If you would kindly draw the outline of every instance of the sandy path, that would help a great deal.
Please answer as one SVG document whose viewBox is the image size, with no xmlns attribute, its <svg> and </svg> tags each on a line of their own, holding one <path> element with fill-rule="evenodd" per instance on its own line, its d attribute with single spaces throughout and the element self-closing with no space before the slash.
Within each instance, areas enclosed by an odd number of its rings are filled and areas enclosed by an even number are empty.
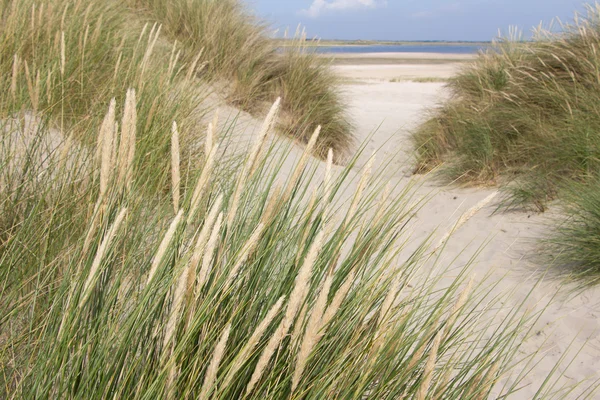
<svg viewBox="0 0 600 400">
<path fill-rule="evenodd" d="M 492 294 L 514 291 L 504 305 L 509 310 L 524 301 L 525 308 L 533 312 L 541 311 L 559 288 L 560 282 L 552 278 L 545 278 L 537 288 L 533 289 L 545 267 L 534 259 L 537 251 L 535 239 L 541 236 L 550 221 L 551 212 L 544 215 L 532 213 L 494 213 L 495 205 L 490 204 L 477 213 L 450 238 L 443 253 L 443 264 L 459 269 L 468 263 L 473 254 L 485 244 L 472 269 L 478 278 L 489 276 L 489 282 L 501 282 Z M 359 141 L 369 138 L 366 154 L 379 149 L 377 158 L 393 157 L 397 168 L 386 177 L 401 188 L 410 183 L 411 162 L 409 132 L 427 117 L 427 112 L 447 96 L 443 83 L 387 82 L 346 84 L 346 96 L 356 123 Z M 510 398 L 529 399 L 534 397 L 536 389 L 563 356 L 573 357 L 580 348 L 585 347 L 567 370 L 555 375 L 562 384 L 574 384 L 586 378 L 600 379 L 600 326 L 598 318 L 600 313 L 600 289 L 591 289 L 576 296 L 567 296 L 566 290 L 549 306 L 533 330 L 534 335 L 523 344 L 523 354 L 533 353 L 540 347 L 544 358 L 534 369 L 525 383 L 530 385 Z M 463 189 L 443 186 L 428 177 L 416 177 L 423 182 L 417 193 L 431 198 L 419 212 L 413 224 L 412 245 L 407 250 L 414 248 L 436 229 L 439 237 L 452 228 L 461 215 L 495 191 L 495 189 Z M 434 75 L 439 72 L 439 65 L 421 66 L 421 73 Z M 386 72 L 386 65 L 373 74 L 376 79 Z M 362 71 L 354 77 L 362 78 Z M 566 398 L 577 398 L 573 393 Z"/>
<path fill-rule="evenodd" d="M 502 304 L 504 308 L 498 316 L 505 315 L 512 309 L 522 304 L 529 312 L 537 312 L 547 308 L 533 330 L 533 335 L 524 342 L 522 349 L 523 357 L 539 350 L 544 357 L 523 382 L 526 386 L 510 399 L 531 399 L 548 374 L 563 357 L 573 357 L 583 347 L 567 370 L 560 368 L 555 377 L 561 385 L 572 385 L 587 378 L 595 380 L 600 378 L 600 326 L 598 319 L 600 312 L 600 289 L 591 289 L 576 296 L 568 296 L 566 289 L 556 298 L 560 282 L 549 277 L 536 286 L 545 267 L 533 259 L 536 254 L 536 241 L 546 229 L 551 213 L 542 215 L 533 213 L 494 213 L 495 207 L 493 203 L 478 212 L 453 234 L 445 246 L 441 265 L 448 268 L 450 279 L 461 271 L 477 251 L 483 249 L 470 269 L 480 282 L 485 276 L 487 284 L 500 282 L 490 295 L 513 292 Z M 495 189 L 445 187 L 429 177 L 411 175 L 412 162 L 411 157 L 410 131 L 427 117 L 427 112 L 447 96 L 443 83 L 392 82 L 384 81 L 389 65 L 364 69 L 365 65 L 358 60 L 355 65 L 344 66 L 346 76 L 355 80 L 344 86 L 344 93 L 356 126 L 357 142 L 367 141 L 365 150 L 350 177 L 345 197 L 354 192 L 358 175 L 372 153 L 376 154 L 376 170 L 391 159 L 391 167 L 386 170 L 385 177 L 399 194 L 408 185 L 418 182 L 417 197 L 428 197 L 428 201 L 418 213 L 411 226 L 411 240 L 403 254 L 407 255 L 434 232 L 436 241 L 452 228 L 463 214 L 495 191 Z M 246 148 L 251 132 L 256 132 L 260 123 L 248 115 L 227 107 L 221 107 L 223 124 L 229 124 L 234 117 L 239 121 L 231 144 Z M 452 60 L 445 64 L 420 64 L 402 75 L 410 77 L 416 67 L 423 76 L 442 77 L 459 66 Z M 285 179 L 302 150 L 300 146 L 292 144 L 292 150 L 283 168 L 281 179 Z M 321 175 L 325 167 L 321 162 L 318 167 Z M 407 64 L 395 66 L 399 72 Z M 274 140 L 289 144 L 287 140 L 279 138 Z M 578 398 L 573 393 L 564 398 Z M 546 306 L 554 296 L 554 302 Z"/>
</svg>

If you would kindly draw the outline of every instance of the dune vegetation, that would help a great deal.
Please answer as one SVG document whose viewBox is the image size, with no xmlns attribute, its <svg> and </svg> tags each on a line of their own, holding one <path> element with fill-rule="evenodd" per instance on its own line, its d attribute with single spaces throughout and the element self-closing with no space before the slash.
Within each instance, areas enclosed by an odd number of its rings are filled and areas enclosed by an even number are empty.
<svg viewBox="0 0 600 400">
<path fill-rule="evenodd" d="M 492 50 L 480 55 L 474 63 L 466 67 L 448 84 L 453 96 L 438 111 L 414 133 L 413 139 L 417 154 L 417 172 L 424 172 L 437 168 L 445 179 L 470 184 L 497 184 L 506 189 L 505 205 L 509 208 L 531 208 L 544 212 L 551 200 L 562 199 L 568 220 L 560 224 L 552 249 L 561 264 L 568 264 L 579 272 L 600 272 L 600 260 L 597 256 L 600 227 L 599 209 L 595 200 L 599 195 L 598 180 L 600 169 L 600 136 L 597 128 L 600 123 L 600 57 L 597 50 L 600 45 L 600 6 L 588 6 L 588 15 L 578 17 L 574 23 L 561 25 L 560 33 L 538 30 L 533 41 L 520 41 L 517 36 L 497 41 Z"/>
<path fill-rule="evenodd" d="M 182 59 L 190 61 L 197 58 L 202 62 L 204 74 L 212 81 L 220 82 L 229 102 L 245 111 L 255 114 L 264 112 L 276 97 L 282 97 L 282 116 L 279 126 L 281 130 L 306 143 L 317 126 L 322 126 L 323 130 L 315 153 L 325 158 L 329 148 L 335 148 L 337 161 L 343 160 L 353 145 L 352 125 L 344 111 L 344 105 L 338 92 L 338 78 L 329 69 L 329 61 L 310 49 L 312 41 L 306 39 L 304 32 L 298 30 L 285 47 L 280 47 L 277 41 L 271 39 L 268 28 L 248 12 L 239 0 L 172 0 L 126 0 L 136 9 L 145 10 L 149 20 L 159 22 L 168 38 L 178 44 Z"/>
<path fill-rule="evenodd" d="M 501 307 L 501 297 L 487 298 L 490 288 L 466 283 L 465 272 L 443 282 L 430 273 L 440 266 L 439 250 L 425 242 L 407 257 L 399 258 L 409 234 L 405 229 L 417 206 L 408 191 L 392 198 L 381 175 L 366 167 L 360 172 L 358 189 L 345 201 L 340 200 L 353 171 L 354 161 L 336 171 L 333 151 L 328 149 L 325 176 L 317 176 L 310 155 L 327 141 L 319 141 L 326 129 L 315 128 L 285 185 L 277 182 L 287 150 L 267 139 L 288 116 L 285 101 L 276 100 L 246 153 L 222 160 L 220 148 L 229 133 L 216 131 L 216 122 L 199 126 L 206 83 L 199 57 L 177 56 L 186 38 L 184 31 L 164 38 L 162 24 L 136 19 L 120 3 L 111 1 L 57 0 L 46 2 L 0 1 L 0 177 L 0 397 L 10 399 L 49 398 L 94 399 L 201 398 L 482 399 L 516 392 L 527 374 L 529 356 L 518 352 L 536 315 Z M 559 393 L 550 378 L 540 383 L 539 397 Z M 196 46 L 191 32 L 189 48 Z"/>
</svg>

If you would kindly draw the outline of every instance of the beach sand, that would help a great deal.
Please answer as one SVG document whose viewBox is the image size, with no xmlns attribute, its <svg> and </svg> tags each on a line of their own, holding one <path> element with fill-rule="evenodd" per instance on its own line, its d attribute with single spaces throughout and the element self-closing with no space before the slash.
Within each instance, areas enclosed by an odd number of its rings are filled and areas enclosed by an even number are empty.
<svg viewBox="0 0 600 400">
<path fill-rule="evenodd" d="M 562 359 L 573 361 L 567 370 L 560 369 L 554 378 L 559 379 L 557 388 L 564 384 L 572 385 L 585 379 L 597 380 L 600 376 L 600 338 L 599 334 L 600 290 L 592 288 L 572 296 L 567 285 L 556 299 L 551 299 L 562 285 L 560 280 L 550 276 L 537 283 L 547 268 L 538 256 L 539 245 L 536 240 L 549 230 L 555 210 L 542 214 L 528 212 L 494 213 L 497 201 L 485 207 L 455 232 L 445 246 L 442 264 L 451 264 L 457 273 L 481 249 L 472 267 L 472 272 L 480 281 L 486 276 L 488 283 L 499 283 L 490 293 L 511 293 L 503 303 L 506 308 L 503 315 L 521 304 L 533 314 L 544 311 L 534 325 L 531 337 L 525 340 L 522 350 L 522 357 L 540 350 L 536 358 L 539 362 L 524 383 L 531 384 L 509 398 L 531 399 L 546 376 Z M 410 131 L 427 118 L 429 112 L 449 95 L 442 83 L 422 83 L 409 81 L 415 77 L 449 78 L 473 56 L 424 55 L 404 54 L 400 55 L 362 55 L 358 57 L 345 57 L 343 64 L 334 66 L 342 76 L 350 80 L 345 86 L 345 95 L 356 123 L 358 140 L 369 139 L 365 155 L 376 151 L 381 159 L 393 157 L 397 173 L 387 178 L 403 187 L 416 178 L 423 185 L 417 190 L 422 196 L 429 195 L 429 200 L 419 212 L 412 226 L 413 231 L 412 244 L 413 248 L 434 231 L 438 232 L 437 237 L 452 229 L 461 215 L 494 192 L 497 188 L 460 188 L 443 185 L 431 177 L 412 177 Z M 379 65 L 362 63 L 362 57 L 370 60 L 377 57 L 387 60 L 399 59 L 399 64 L 383 63 Z M 560 398 L 578 398 L 576 391 Z M 385 81 L 392 77 L 399 78 L 397 82 Z"/>
<path fill-rule="evenodd" d="M 426 53 L 364 53 L 362 54 L 335 54 L 333 61 L 333 68 L 340 76 L 348 80 L 377 81 L 390 81 L 433 80 L 443 81 L 451 77 L 466 63 L 473 60 L 476 56 L 469 54 L 448 54 Z"/>
<path fill-rule="evenodd" d="M 540 279 L 548 267 L 538 259 L 538 239 L 547 231 L 555 211 L 540 214 L 528 212 L 495 213 L 498 197 L 455 231 L 445 244 L 438 264 L 445 267 L 440 273 L 447 282 L 469 268 L 468 275 L 475 276 L 490 297 L 503 296 L 500 310 L 491 311 L 499 319 L 519 308 L 539 317 L 531 326 L 531 334 L 524 339 L 519 357 L 525 358 L 537 352 L 521 390 L 508 398 L 515 399 L 534 399 L 537 390 L 557 364 L 561 365 L 554 377 L 557 389 L 564 385 L 574 385 L 587 379 L 596 380 L 600 378 L 600 326 L 598 319 L 600 312 L 600 290 L 592 288 L 575 295 L 570 294 L 568 285 L 556 295 L 563 282 L 553 276 Z M 497 188 L 463 188 L 444 185 L 431 176 L 414 176 L 411 153 L 410 132 L 428 117 L 428 112 L 449 96 L 442 82 L 414 82 L 415 78 L 447 79 L 473 56 L 379 54 L 340 56 L 333 67 L 346 81 L 343 91 L 356 127 L 355 135 L 358 143 L 365 143 L 365 148 L 350 176 L 350 183 L 340 201 L 352 195 L 362 170 L 372 153 L 376 158 L 375 169 L 380 172 L 388 164 L 383 174 L 398 195 L 408 187 L 415 186 L 415 200 L 422 198 L 426 200 L 409 227 L 410 237 L 397 262 L 401 262 L 425 240 L 433 235 L 433 245 L 454 228 L 461 216 L 495 192 Z M 237 119 L 239 127 L 235 130 L 244 136 L 233 140 L 244 149 L 252 131 L 257 131 L 260 123 L 248 115 L 225 107 L 222 115 Z M 293 148 L 283 168 L 281 180 L 285 178 L 302 152 L 301 146 L 283 138 L 275 138 Z M 316 185 L 320 184 L 318 177 L 324 173 L 324 163 L 315 160 L 318 165 Z M 578 398 L 579 391 L 575 391 L 557 398 Z M 377 58 L 387 60 L 379 65 L 371 62 Z M 499 387 L 511 378 L 501 379 Z M 395 64 L 388 60 L 400 60 Z"/>
</svg>

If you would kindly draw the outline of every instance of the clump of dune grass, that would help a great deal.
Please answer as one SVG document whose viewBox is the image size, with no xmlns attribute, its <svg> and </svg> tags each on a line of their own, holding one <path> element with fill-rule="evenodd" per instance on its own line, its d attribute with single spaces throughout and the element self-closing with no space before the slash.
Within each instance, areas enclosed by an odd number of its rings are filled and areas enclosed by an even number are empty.
<svg viewBox="0 0 600 400">
<path fill-rule="evenodd" d="M 202 67 L 202 75 L 213 82 L 224 83 L 228 101 L 238 107 L 254 114 L 262 113 L 275 97 L 282 96 L 282 107 L 286 117 L 281 119 L 280 127 L 283 132 L 306 143 L 317 126 L 321 125 L 323 130 L 316 152 L 324 158 L 329 147 L 333 148 L 339 161 L 347 157 L 353 144 L 352 127 L 339 92 L 339 81 L 329 67 L 329 61 L 315 53 L 303 32 L 296 32 L 295 38 L 282 47 L 270 37 L 271 33 L 263 22 L 254 17 L 239 0 L 192 0 L 165 1 L 161 0 L 129 0 L 133 7 L 146 10 L 149 20 L 161 23 L 166 34 L 181 50 L 183 59 L 198 62 Z"/>
<path fill-rule="evenodd" d="M 568 275 L 585 285 L 594 285 L 598 283 L 598 275 L 600 271 L 599 255 L 600 249 L 600 193 L 597 180 L 589 184 L 578 183 L 569 185 L 563 192 L 563 199 L 561 203 L 561 210 L 565 218 L 557 218 L 556 225 L 553 229 L 551 236 L 543 242 L 547 249 L 553 263 L 559 268 L 558 272 L 563 275 Z"/>
<path fill-rule="evenodd" d="M 340 200 L 352 173 L 353 162 L 337 175 L 333 172 L 334 151 L 327 150 L 327 169 L 322 182 L 310 183 L 317 178 L 311 155 L 323 130 L 317 127 L 311 132 L 306 149 L 283 186 L 277 186 L 284 155 L 265 157 L 282 149 L 266 148 L 281 112 L 281 102 L 276 100 L 248 152 L 232 163 L 216 157 L 227 132 L 215 132 L 216 122 L 196 130 L 206 131 L 203 149 L 196 157 L 183 156 L 196 143 L 185 140 L 193 118 L 185 101 L 197 94 L 192 84 L 196 62 L 177 64 L 176 51 L 168 63 L 154 60 L 160 53 L 160 25 L 132 27 L 132 38 L 118 24 L 106 28 L 105 48 L 96 49 L 98 74 L 111 67 L 113 80 L 88 80 L 82 88 L 76 79 L 88 63 L 76 61 L 85 47 L 86 16 L 99 18 L 91 26 L 104 26 L 101 20 L 120 17 L 98 2 L 52 2 L 54 9 L 43 14 L 36 4 L 25 2 L 2 3 L 2 16 L 8 27 L 2 42 L 16 54 L 15 73 L 0 80 L 9 90 L 0 92 L 0 376 L 0 398 L 271 398 L 484 398 L 492 393 L 509 394 L 517 390 L 525 373 L 499 384 L 513 371 L 520 344 L 535 316 L 522 315 L 517 307 L 498 319 L 492 307 L 481 307 L 488 288 L 464 284 L 464 273 L 445 285 L 428 272 L 441 266 L 426 241 L 406 258 L 399 257 L 407 238 L 406 225 L 414 213 L 409 192 L 393 198 L 387 194 L 382 176 L 365 166 L 348 204 Z M 42 103 L 42 76 L 57 68 L 60 88 Z M 25 42 L 34 37 L 56 38 L 55 50 L 26 51 Z M 111 59 L 113 34 L 130 50 Z M 42 15 L 51 15 L 50 24 L 30 25 Z M 20 61 L 27 62 L 29 73 L 22 71 Z"/>
<path fill-rule="evenodd" d="M 600 137 L 598 133 L 600 92 L 597 49 L 600 44 L 600 5 L 589 6 L 587 16 L 577 18 L 573 24 L 562 25 L 562 33 L 552 33 L 540 30 L 533 41 L 508 40 L 497 43 L 494 51 L 480 55 L 476 62 L 463 70 L 450 84 L 454 96 L 414 133 L 413 140 L 418 156 L 417 171 L 426 171 L 439 167 L 442 175 L 451 180 L 470 183 L 499 184 L 506 194 L 501 205 L 511 208 L 530 208 L 545 212 L 550 201 L 559 199 L 564 217 L 556 218 L 557 229 L 548 240 L 542 242 L 543 249 L 564 272 L 568 271 L 588 282 L 596 282 L 599 234 L 595 226 L 598 205 L 596 199 L 600 154 Z"/>
<path fill-rule="evenodd" d="M 134 159 L 136 171 L 148 171 L 143 164 L 159 167 L 151 174 L 136 174 L 138 181 L 152 181 L 163 188 L 169 180 L 168 156 L 170 145 L 169 136 L 164 134 L 175 119 L 179 123 L 183 141 L 189 144 L 191 129 L 203 112 L 198 106 L 207 94 L 187 88 L 194 79 L 187 76 L 196 67 L 190 63 L 168 59 L 171 48 L 165 48 L 161 40 L 161 28 L 159 24 L 128 23 L 128 10 L 121 3 L 110 1 L 105 2 L 64 0 L 48 2 L 23 1 L 5 1 L 0 6 L 0 14 L 3 24 L 0 34 L 0 84 L 2 100 L 0 104 L 0 118 L 10 118 L 26 110 L 47 116 L 46 121 L 64 137 L 71 137 L 88 145 L 96 143 L 96 136 L 87 134 L 92 126 L 97 126 L 104 116 L 110 98 L 124 99 L 124 86 L 137 90 L 137 129 L 145 134 L 137 136 L 138 153 L 145 156 Z M 115 118 L 125 121 L 119 112 Z M 152 149 L 144 150 L 148 144 L 152 144 Z"/>
<path fill-rule="evenodd" d="M 348 208 L 336 201 L 351 171 L 333 175 L 331 150 L 323 184 L 311 185 L 315 169 L 308 156 L 320 132 L 316 130 L 286 185 L 275 188 L 281 161 L 263 156 L 273 151 L 264 148 L 277 120 L 278 101 L 237 169 L 214 162 L 210 156 L 219 145 L 209 128 L 206 156 L 187 186 L 179 181 L 177 145 L 172 146 L 171 165 L 171 195 L 155 195 L 155 185 L 144 189 L 128 184 L 136 178 L 118 171 L 131 171 L 129 146 L 122 153 L 106 143 L 122 142 L 131 132 L 114 117 L 120 113 L 136 120 L 135 91 L 129 90 L 125 101 L 111 101 L 101 124 L 95 129 L 101 146 L 87 170 L 57 159 L 42 169 L 58 181 L 39 180 L 39 159 L 31 158 L 32 167 L 19 176 L 8 174 L 9 163 L 0 167 L 10 189 L 0 192 L 3 216 L 11 215 L 10 225 L 3 229 L 0 244 L 1 313 L 0 352 L 3 397 L 12 398 L 297 398 L 396 398 L 400 397 L 485 398 L 490 392 L 509 393 L 517 390 L 522 376 L 503 386 L 495 384 L 511 373 L 520 340 L 533 316 L 522 316 L 517 308 L 499 321 L 478 305 L 487 291 L 463 284 L 463 274 L 445 286 L 419 271 L 436 267 L 439 261 L 425 242 L 407 259 L 397 258 L 406 238 L 405 226 L 412 214 L 409 192 L 393 199 L 386 195 L 381 177 L 365 166 Z M 177 129 L 174 123 L 164 134 L 176 143 Z M 33 135 L 41 138 L 49 133 L 42 124 Z M 27 153 L 35 155 L 36 141 L 32 141 Z M 73 155 L 85 158 L 85 149 Z"/>
<path fill-rule="evenodd" d="M 480 55 L 474 63 L 466 67 L 448 84 L 453 96 L 432 117 L 415 132 L 413 139 L 418 156 L 417 171 L 427 171 L 442 164 L 442 171 L 448 179 L 474 183 L 498 183 L 508 187 L 508 206 L 533 206 L 539 210 L 544 210 L 548 201 L 559 196 L 558 189 L 565 182 L 584 181 L 597 175 L 600 150 L 600 137 L 595 131 L 600 119 L 596 105 L 599 100 L 598 57 L 596 49 L 600 43 L 600 11 L 597 6 L 589 6 L 587 16 L 577 18 L 574 23 L 562 25 L 560 33 L 538 30 L 533 41 L 520 41 L 517 36 L 497 41 L 492 50 Z"/>
</svg>

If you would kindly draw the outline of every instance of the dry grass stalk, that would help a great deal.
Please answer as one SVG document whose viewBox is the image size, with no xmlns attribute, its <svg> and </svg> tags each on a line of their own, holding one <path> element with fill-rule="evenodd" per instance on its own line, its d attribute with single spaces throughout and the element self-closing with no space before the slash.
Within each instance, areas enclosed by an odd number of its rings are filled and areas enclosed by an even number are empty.
<svg viewBox="0 0 600 400">
<path fill-rule="evenodd" d="M 287 188 L 283 198 L 285 202 L 290 197 L 295 186 L 311 156 L 314 149 L 317 141 L 322 129 L 320 125 L 315 129 L 312 135 L 304 150 L 302 155 L 299 161 L 296 165 L 290 179 L 289 179 Z"/>
<path fill-rule="evenodd" d="M 205 153 L 207 157 L 211 152 L 213 148 L 214 144 L 215 130 L 215 124 L 211 122 L 208 125 L 207 133 L 205 143 Z"/>
<path fill-rule="evenodd" d="M 434 249 L 433 252 L 437 251 L 441 247 L 445 244 L 452 234 L 462 227 L 465 223 L 475 215 L 482 209 L 487 205 L 497 196 L 498 192 L 496 191 L 478 203 L 461 216 L 457 222 L 452 229 L 445 234 Z"/>
<path fill-rule="evenodd" d="M 100 198 L 103 198 L 107 191 L 113 167 L 111 163 L 113 149 L 115 118 L 116 99 L 112 99 L 109 106 L 109 110 L 102 123 L 99 136 L 100 147 Z"/>
<path fill-rule="evenodd" d="M 61 75 L 64 79 L 66 62 L 65 49 L 65 34 L 63 30 L 61 33 L 61 37 L 60 62 L 60 69 Z"/>
<path fill-rule="evenodd" d="M 189 264 L 188 264 L 177 280 L 177 285 L 174 293 L 172 307 L 166 327 L 166 332 L 163 344 L 163 352 L 167 349 L 175 333 L 176 328 L 183 302 L 191 269 Z"/>
<path fill-rule="evenodd" d="M 171 53 L 169 61 L 168 68 L 167 76 L 172 79 L 172 76 L 175 66 L 180 55 L 181 51 L 178 52 L 176 57 L 175 54 L 176 49 L 177 51 L 177 40 L 175 40 L 173 44 Z"/>
<path fill-rule="evenodd" d="M 91 267 L 86 281 L 83 288 L 83 294 L 79 306 L 82 307 L 87 300 L 91 291 L 92 286 L 95 281 L 103 258 L 119 228 L 127 213 L 127 209 L 125 208 L 120 211 L 112 225 L 103 239 L 97 251 Z"/>
<path fill-rule="evenodd" d="M 153 260 L 147 281 L 147 285 L 149 285 L 154 277 L 166 252 L 169 247 L 178 227 L 183 215 L 183 210 L 179 211 L 179 212 L 171 223 L 164 237 L 160 244 L 157 252 Z"/>
<path fill-rule="evenodd" d="M 438 383 L 436 391 L 433 397 L 436 400 L 442 399 L 445 392 L 446 392 L 447 388 L 452 376 L 453 371 L 451 368 L 447 368 L 443 375 L 441 379 L 438 380 L 439 383 Z"/>
<path fill-rule="evenodd" d="M 213 226 L 219 214 L 220 214 L 223 201 L 223 194 L 219 195 L 209 211 L 202 228 L 198 236 L 190 261 L 190 274 L 188 280 L 187 291 L 186 298 L 191 299 L 196 285 L 195 285 L 198 267 L 203 256 L 205 247 L 209 239 L 209 236 L 213 229 Z"/>
<path fill-rule="evenodd" d="M 224 287 L 228 288 L 236 277 L 240 269 L 255 249 L 259 242 L 261 236 L 264 230 L 265 226 L 264 224 L 260 223 L 256 228 L 242 248 L 240 252 L 236 262 L 234 266 L 230 271 L 226 282 Z"/>
<path fill-rule="evenodd" d="M 388 314 L 393 304 L 397 297 L 401 278 L 401 274 L 397 274 L 392 282 L 384 300 L 381 307 L 379 315 L 377 325 L 380 327 L 377 329 L 381 329 L 382 324 L 384 324 L 388 316 Z"/>
<path fill-rule="evenodd" d="M 451 311 L 446 326 L 444 336 L 445 338 L 450 332 L 450 330 L 458 317 L 459 312 L 463 308 L 467 301 L 470 293 L 474 284 L 475 276 L 472 276 L 467 285 L 460 294 Z"/>
<path fill-rule="evenodd" d="M 484 400 L 489 396 L 487 396 L 490 391 L 496 382 L 496 376 L 500 367 L 500 361 L 495 361 L 486 375 L 484 380 L 482 381 L 480 393 L 477 396 L 476 400 Z"/>
<path fill-rule="evenodd" d="M 359 182 L 349 209 L 344 222 L 344 227 L 347 227 L 351 220 L 354 218 L 364 191 L 369 181 L 372 171 L 372 169 L 375 159 L 374 153 L 370 158 L 364 169 Z"/>
<path fill-rule="evenodd" d="M 246 391 L 247 394 L 251 393 L 261 377 L 273 354 L 280 344 L 284 337 L 288 332 L 305 298 L 309 286 L 312 269 L 320 251 L 324 241 L 324 228 L 317 235 L 311 246 L 296 278 L 293 290 L 290 295 L 290 299 L 283 319 L 275 333 L 271 338 L 262 353 L 256 366 Z"/>
<path fill-rule="evenodd" d="M 122 130 L 122 141 L 125 137 L 127 141 L 127 153 L 125 154 L 126 158 L 125 171 L 125 179 L 128 191 L 131 189 L 133 178 L 133 164 L 135 155 L 137 128 L 137 112 L 136 108 L 137 106 L 135 89 L 130 89 L 127 91 Z"/>
<path fill-rule="evenodd" d="M 18 55 L 16 54 L 15 53 L 13 60 L 12 72 L 11 89 L 11 94 L 14 100 L 16 99 L 17 81 L 17 80 L 19 73 L 20 60 Z"/>
<path fill-rule="evenodd" d="M 173 204 L 175 213 L 179 211 L 180 202 L 180 153 L 179 134 L 177 124 L 174 120 L 172 126 L 171 149 L 171 162 L 172 190 Z"/>
<path fill-rule="evenodd" d="M 265 317 L 257 327 L 246 344 L 238 354 L 234 363 L 224 379 L 222 386 L 224 388 L 230 384 L 235 375 L 247 360 L 250 355 L 253 351 L 266 330 L 270 325 L 280 311 L 285 300 L 285 296 L 282 296 L 270 309 Z"/>
<path fill-rule="evenodd" d="M 323 316 L 322 326 L 325 327 L 329 324 L 341 306 L 352 286 L 354 282 L 355 276 L 355 272 L 353 271 L 349 273 L 346 279 L 342 285 L 338 290 L 334 296 L 330 304 L 327 308 Z"/>
<path fill-rule="evenodd" d="M 423 374 L 422 381 L 416 396 L 416 400 L 424 400 L 426 397 L 432 380 L 438 353 L 439 348 L 442 338 L 442 332 L 440 331 L 436 336 L 433 343 Z"/>
<path fill-rule="evenodd" d="M 234 220 L 237 214 L 241 197 L 245 184 L 252 172 L 262 148 L 270 131 L 276 122 L 280 107 L 281 98 L 278 98 L 272 106 L 267 116 L 264 121 L 260 131 L 249 153 L 247 160 L 238 177 L 230 205 L 227 220 L 228 232 L 230 232 Z"/>
<path fill-rule="evenodd" d="M 143 79 L 148 63 L 151 57 L 162 28 L 162 24 L 157 27 L 159 28 L 155 30 L 156 23 L 153 27 L 149 36 L 148 45 L 142 61 L 141 63 L 140 84 L 144 83 Z"/>
<path fill-rule="evenodd" d="M 195 75 L 197 66 L 200 59 L 204 51 L 204 48 L 202 48 L 191 64 L 186 75 L 186 80 L 191 80 L 194 75 Z"/>
<path fill-rule="evenodd" d="M 309 303 L 305 302 L 299 313 L 294 325 L 294 328 L 290 336 L 290 340 L 291 348 L 295 350 L 299 344 L 302 335 L 304 330 L 307 311 L 308 309 L 308 304 Z"/>
<path fill-rule="evenodd" d="M 215 164 L 216 156 L 218 148 L 218 144 L 214 144 L 208 153 L 207 151 L 205 164 L 201 174 L 196 184 L 192 197 L 188 219 L 191 220 L 195 215 L 199 206 L 204 190 L 210 179 Z M 211 134 L 210 126 L 208 130 L 208 135 L 212 135 Z"/>
<path fill-rule="evenodd" d="M 200 270 L 198 276 L 196 287 L 196 296 L 199 296 L 201 290 L 208 279 L 208 275 L 210 271 L 214 255 L 223 221 L 223 213 L 220 213 L 214 226 L 211 234 L 206 246 L 203 257 L 202 261 L 202 265 Z"/>
<path fill-rule="evenodd" d="M 314 305 L 306 327 L 306 331 L 298 353 L 297 359 L 292 380 L 292 393 L 297 388 L 307 363 L 309 356 L 322 335 L 321 333 L 322 327 L 323 317 L 327 304 L 329 294 L 333 280 L 333 275 L 330 271 L 324 282 L 321 290 Z"/>
<path fill-rule="evenodd" d="M 199 397 L 197 399 L 204 400 L 208 399 L 212 392 L 214 387 L 219 366 L 224 355 L 231 328 L 231 323 L 225 329 L 213 352 L 212 358 L 207 370 Z"/>
<path fill-rule="evenodd" d="M 123 114 L 120 139 L 116 158 L 118 159 L 118 165 L 117 180 L 122 187 L 126 179 L 127 171 L 127 164 L 130 142 L 130 136 L 135 129 L 135 124 L 137 123 L 137 119 L 135 107 L 135 99 L 132 104 L 132 96 L 135 96 L 131 89 L 127 91 Z"/>
<path fill-rule="evenodd" d="M 279 204 L 281 188 L 279 185 L 274 190 L 265 208 L 265 212 L 263 214 L 261 218 L 261 223 L 266 224 L 270 221 L 274 214 Z"/>
<path fill-rule="evenodd" d="M 429 342 L 431 333 L 437 329 L 438 325 L 437 320 L 429 329 L 424 335 L 424 340 L 420 347 L 414 352 L 408 364 L 407 369 L 409 371 L 413 369 L 421 360 L 424 354 L 426 349 Z"/>
</svg>

